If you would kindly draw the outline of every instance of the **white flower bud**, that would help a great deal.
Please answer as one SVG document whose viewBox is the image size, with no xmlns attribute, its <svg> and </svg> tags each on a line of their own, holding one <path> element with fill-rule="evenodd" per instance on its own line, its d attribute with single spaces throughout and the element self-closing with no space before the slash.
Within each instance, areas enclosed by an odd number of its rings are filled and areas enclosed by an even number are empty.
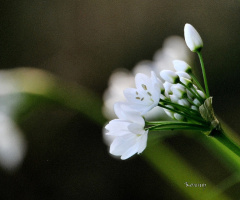
<svg viewBox="0 0 240 200">
<path fill-rule="evenodd" d="M 194 96 L 187 88 L 186 92 L 187 90 L 187 95 L 190 100 L 193 100 Z"/>
<path fill-rule="evenodd" d="M 164 80 L 169 82 L 173 84 L 179 82 L 179 78 L 177 74 L 174 72 L 170 70 L 162 70 L 160 73 L 160 75 Z"/>
<path fill-rule="evenodd" d="M 189 24 L 185 24 L 184 31 L 185 41 L 190 50 L 194 52 L 200 51 L 203 46 L 203 42 L 199 34 L 193 26 Z"/>
<path fill-rule="evenodd" d="M 185 99 L 180 99 L 179 101 L 178 99 L 178 104 L 183 106 L 190 107 L 190 103 Z"/>
<path fill-rule="evenodd" d="M 193 100 L 193 103 L 198 106 L 202 105 L 201 104 L 201 103 L 197 98 Z"/>
<path fill-rule="evenodd" d="M 172 93 L 173 91 L 173 95 L 174 95 L 178 98 L 183 98 L 187 96 L 185 89 L 186 88 L 180 87 L 182 86 L 175 84 L 177 85 L 173 85 L 171 88 Z"/>
<path fill-rule="evenodd" d="M 184 72 L 176 72 L 176 73 L 179 77 L 179 78 L 183 77 L 188 79 L 191 80 L 193 79 L 191 77 L 188 73 Z"/>
<path fill-rule="evenodd" d="M 173 61 L 174 69 L 178 72 L 182 72 L 191 73 L 192 71 L 191 67 L 186 62 L 179 60 L 175 60 Z"/>
<path fill-rule="evenodd" d="M 162 94 L 160 94 L 160 99 L 165 100 L 167 100 L 167 97 Z"/>
<path fill-rule="evenodd" d="M 165 108 L 163 108 L 163 109 L 168 116 L 174 119 L 174 112 L 169 110 Z M 173 107 L 169 105 L 165 106 L 172 109 L 173 109 Z"/>
<path fill-rule="evenodd" d="M 188 78 L 181 77 L 180 80 L 183 84 L 189 87 L 192 87 L 193 84 L 191 80 L 187 79 Z"/>
<path fill-rule="evenodd" d="M 193 105 L 192 104 L 191 109 L 194 110 L 199 111 L 198 107 L 197 107 Z"/>
<path fill-rule="evenodd" d="M 177 96 L 173 95 L 169 95 L 169 96 L 171 100 L 171 102 L 176 103 L 178 103 L 179 98 Z"/>
<path fill-rule="evenodd" d="M 169 94 L 172 94 L 171 87 L 173 84 L 169 83 L 170 82 L 166 82 L 163 84 L 165 91 L 165 96 L 168 97 L 169 97 Z"/>
<path fill-rule="evenodd" d="M 201 90 L 197 90 L 198 94 L 204 99 L 206 98 L 206 96 Z"/>
<path fill-rule="evenodd" d="M 177 113 L 174 113 L 174 117 L 176 120 L 183 121 L 184 119 L 185 118 L 181 115 Z"/>
<path fill-rule="evenodd" d="M 194 83 L 193 86 L 196 90 L 198 89 L 196 85 Z"/>
</svg>

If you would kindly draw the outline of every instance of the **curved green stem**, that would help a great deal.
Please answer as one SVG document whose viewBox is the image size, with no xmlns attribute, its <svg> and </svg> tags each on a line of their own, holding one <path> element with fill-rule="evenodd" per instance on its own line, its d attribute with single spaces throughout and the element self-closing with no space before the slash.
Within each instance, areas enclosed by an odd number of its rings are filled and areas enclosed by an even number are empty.
<svg viewBox="0 0 240 200">
<path fill-rule="evenodd" d="M 235 154 L 240 158 L 240 146 L 236 144 L 228 137 L 227 136 L 226 134 L 221 127 L 218 129 L 214 129 L 209 136 L 213 138 L 214 141 L 219 143 L 223 145 L 233 152 Z"/>
<path fill-rule="evenodd" d="M 204 82 L 206 92 L 207 98 L 211 95 L 209 95 L 209 90 L 207 80 L 205 69 L 203 60 L 202 55 L 200 51 L 197 51 L 198 56 L 201 64 L 202 71 Z"/>
</svg>

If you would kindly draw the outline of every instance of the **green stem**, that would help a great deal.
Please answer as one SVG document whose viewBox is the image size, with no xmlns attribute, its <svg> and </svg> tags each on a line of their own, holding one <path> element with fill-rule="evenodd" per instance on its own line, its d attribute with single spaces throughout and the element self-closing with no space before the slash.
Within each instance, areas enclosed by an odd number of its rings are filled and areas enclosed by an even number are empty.
<svg viewBox="0 0 240 200">
<path fill-rule="evenodd" d="M 206 94 L 205 91 L 197 79 L 193 73 L 189 73 L 189 74 L 192 78 L 195 83 L 200 90 L 201 88 L 201 91 L 205 94 Z"/>
<path fill-rule="evenodd" d="M 199 118 L 197 118 L 193 115 L 190 115 L 181 111 L 174 109 L 168 107 L 159 103 L 158 105 L 163 108 L 167 109 L 175 113 L 177 113 L 185 117 L 190 120 L 195 120 L 193 121 L 199 122 Z"/>
<path fill-rule="evenodd" d="M 202 104 L 204 102 L 203 98 L 197 93 L 194 87 L 193 87 L 191 88 L 187 86 L 187 85 L 181 82 L 180 83 L 180 84 L 187 88 L 189 91 L 190 92 L 194 95 L 192 96 L 195 96 Z M 192 88 L 195 90 L 193 92 Z"/>
<path fill-rule="evenodd" d="M 199 116 L 200 116 L 200 113 L 195 110 L 192 109 L 178 104 L 172 102 L 167 100 L 162 100 L 162 99 L 159 101 L 170 105 L 177 108 L 178 109 L 185 112 L 186 113 L 191 115 L 193 114 Z"/>
<path fill-rule="evenodd" d="M 186 122 L 175 122 L 177 123 L 173 122 L 169 123 L 168 122 L 164 123 L 164 124 L 160 122 L 159 124 L 154 124 L 154 126 L 149 127 L 148 130 L 153 130 L 151 131 L 158 130 L 195 130 L 206 131 L 209 129 L 204 126 L 196 124 L 194 124 Z"/>
<path fill-rule="evenodd" d="M 239 157 L 240 157 L 240 146 L 236 144 L 228 137 L 227 136 L 225 132 L 224 132 L 222 128 L 217 129 L 213 130 L 209 136 L 213 138 L 214 140 L 228 148 L 230 150 Z"/>
<path fill-rule="evenodd" d="M 210 95 L 209 94 L 209 90 L 207 80 L 205 69 L 203 60 L 202 55 L 200 51 L 197 51 L 198 56 L 201 64 L 202 72 L 204 81 L 205 89 L 207 97 L 207 99 Z"/>
</svg>

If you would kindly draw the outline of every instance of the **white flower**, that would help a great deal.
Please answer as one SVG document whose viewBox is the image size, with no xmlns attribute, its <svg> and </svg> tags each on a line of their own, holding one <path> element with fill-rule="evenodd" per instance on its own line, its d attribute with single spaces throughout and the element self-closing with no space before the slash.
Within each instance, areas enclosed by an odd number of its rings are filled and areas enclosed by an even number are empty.
<svg viewBox="0 0 240 200">
<path fill-rule="evenodd" d="M 174 72 L 170 70 L 162 70 L 160 73 L 160 75 L 164 80 L 173 84 L 178 82 L 179 80 L 179 79 L 178 75 Z"/>
<path fill-rule="evenodd" d="M 188 79 L 191 80 L 193 79 L 191 77 L 188 73 L 184 72 L 176 72 L 176 73 L 179 77 L 179 78 L 183 77 Z"/>
<path fill-rule="evenodd" d="M 179 84 L 174 84 L 173 86 L 172 84 L 171 90 L 173 93 L 173 95 L 180 99 L 181 98 L 185 98 L 183 97 L 187 96 L 185 88 L 181 85 Z"/>
<path fill-rule="evenodd" d="M 160 98 L 160 93 L 165 91 L 164 90 L 162 82 L 159 80 L 154 72 L 151 72 L 151 76 L 150 78 L 144 74 L 138 73 L 135 78 L 136 88 L 128 88 L 124 90 L 124 94 L 127 100 L 128 104 L 130 108 L 140 112 L 143 116 L 145 114 L 153 108 L 158 105 Z"/>
<path fill-rule="evenodd" d="M 178 99 L 178 104 L 184 106 L 189 107 L 190 105 L 190 103 L 186 100 L 188 99 L 180 99 L 179 101 Z"/>
<path fill-rule="evenodd" d="M 175 60 L 173 61 L 174 69 L 178 72 L 183 72 L 190 73 L 192 71 L 190 65 L 185 62 L 181 60 Z"/>
<path fill-rule="evenodd" d="M 183 121 L 184 119 L 185 118 L 181 115 L 177 113 L 174 113 L 174 117 L 176 120 Z"/>
<path fill-rule="evenodd" d="M 120 103 L 116 103 L 114 107 L 115 112 L 119 119 L 116 119 L 109 122 L 105 128 L 109 131 L 105 134 L 113 136 L 113 141 L 110 146 L 110 153 L 116 156 L 121 156 L 122 160 L 126 159 L 132 156 L 136 153 L 142 153 L 145 148 L 146 148 L 147 143 L 148 131 L 144 130 L 145 122 L 143 118 L 140 113 L 132 110 L 129 110 L 124 104 Z"/>
<path fill-rule="evenodd" d="M 184 31 L 185 40 L 187 45 L 191 51 L 196 52 L 202 48 L 203 46 L 203 42 L 199 34 L 193 26 L 189 24 L 185 24 Z"/>
<path fill-rule="evenodd" d="M 192 60 L 192 56 L 193 56 L 189 51 L 187 47 L 183 38 L 179 36 L 170 36 L 164 40 L 162 48 L 157 51 L 154 55 L 153 59 L 155 64 L 155 73 L 157 73 L 165 69 L 174 70 L 173 66 L 172 61 L 176 59 L 184 60 L 188 62 L 191 62 Z"/>
<path fill-rule="evenodd" d="M 193 85 L 192 81 L 186 78 L 182 77 L 180 77 L 180 81 L 185 85 L 189 87 L 192 87 Z"/>
<path fill-rule="evenodd" d="M 165 93 L 164 93 L 166 97 L 169 97 L 170 94 L 172 94 L 171 88 L 173 84 L 170 83 L 166 81 L 166 82 L 163 83 L 164 89 L 165 89 Z"/>
<path fill-rule="evenodd" d="M 114 71 L 110 77 L 109 81 L 108 82 L 108 87 L 104 93 L 103 98 L 104 105 L 102 109 L 104 114 L 106 118 L 111 119 L 112 119 L 116 118 L 116 116 L 113 109 L 115 103 L 120 101 L 124 101 L 125 98 L 123 94 L 123 90 L 126 88 L 130 87 L 134 87 L 134 77 L 132 73 L 125 69 L 119 69 L 115 71 Z"/>
<path fill-rule="evenodd" d="M 1 112 L 0 113 L 0 165 L 4 168 L 8 170 L 13 170 L 17 168 L 22 162 L 26 152 L 26 142 L 24 137 L 21 132 L 17 126 L 8 116 Z"/>
<path fill-rule="evenodd" d="M 201 90 L 197 90 L 198 94 L 204 99 L 206 98 L 206 96 Z"/>
</svg>

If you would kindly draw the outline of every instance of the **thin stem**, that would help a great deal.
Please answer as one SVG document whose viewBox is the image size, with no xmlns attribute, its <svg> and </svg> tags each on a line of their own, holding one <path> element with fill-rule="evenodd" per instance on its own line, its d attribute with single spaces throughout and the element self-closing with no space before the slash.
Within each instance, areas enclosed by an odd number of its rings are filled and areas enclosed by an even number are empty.
<svg viewBox="0 0 240 200">
<path fill-rule="evenodd" d="M 185 130 L 196 130 L 205 131 L 209 129 L 204 126 L 196 124 L 194 124 L 186 122 L 174 122 L 168 123 L 168 122 L 164 124 L 162 123 L 161 123 L 157 125 L 149 127 L 148 130 L 176 130 L 174 129 L 180 130 L 184 129 Z"/>
<path fill-rule="evenodd" d="M 205 69 L 203 60 L 202 55 L 200 51 L 197 51 L 198 56 L 201 64 L 202 71 L 204 82 L 207 99 L 209 96 L 209 90 L 207 80 Z"/>
<path fill-rule="evenodd" d="M 161 107 L 162 107 L 171 111 L 179 114 L 185 117 L 190 120 L 193 120 L 199 123 L 199 121 L 200 121 L 202 120 L 198 118 L 200 117 L 196 117 L 192 115 L 190 115 L 186 113 L 184 113 L 180 111 L 173 109 L 159 103 L 158 105 Z"/>
<path fill-rule="evenodd" d="M 178 104 L 174 103 L 170 101 L 164 100 L 161 99 L 160 102 L 166 103 L 173 106 L 182 111 L 190 115 L 194 114 L 193 113 L 199 116 L 200 116 L 200 113 L 195 110 L 192 109 Z"/>
<path fill-rule="evenodd" d="M 204 100 L 202 98 L 197 92 L 192 91 L 192 89 L 183 83 L 181 81 L 180 84 L 187 88 L 199 101 L 203 103 Z M 191 88 L 196 89 L 194 87 Z M 196 90 L 195 89 L 195 91 L 196 91 Z"/>
<path fill-rule="evenodd" d="M 199 89 L 201 89 L 201 91 L 205 94 L 206 94 L 205 90 L 203 88 L 193 73 L 192 72 L 188 74 L 191 76 L 193 80 L 196 84 Z"/>
</svg>

